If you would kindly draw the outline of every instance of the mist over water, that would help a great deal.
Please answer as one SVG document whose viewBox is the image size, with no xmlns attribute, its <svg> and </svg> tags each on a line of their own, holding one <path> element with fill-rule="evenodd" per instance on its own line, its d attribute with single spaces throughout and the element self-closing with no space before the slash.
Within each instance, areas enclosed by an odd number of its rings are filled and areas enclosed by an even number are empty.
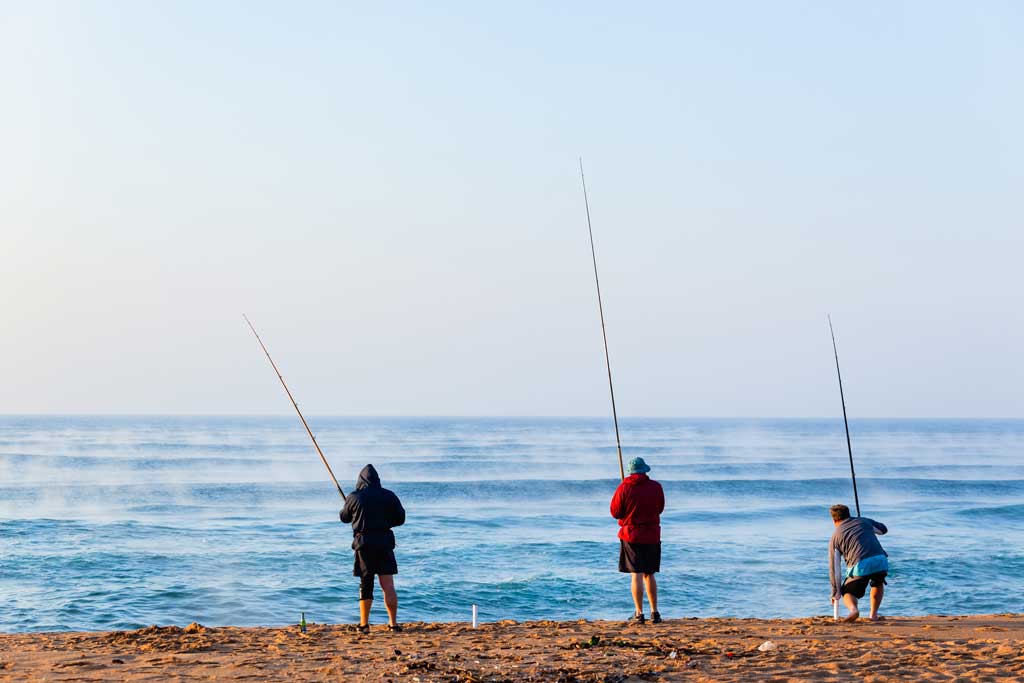
<svg viewBox="0 0 1024 683">
<path fill-rule="evenodd" d="M 357 618 L 357 580 L 352 577 L 351 529 L 337 520 L 340 500 L 296 418 L 0 417 L 0 631 L 132 628 L 150 624 L 267 625 L 295 623 L 301 610 L 314 622 L 351 622 Z M 396 531 L 402 620 L 467 620 L 475 602 L 483 619 L 625 618 L 632 610 L 627 578 L 617 573 L 617 526 L 607 512 L 618 474 L 611 423 L 605 419 L 368 419 L 315 417 L 309 420 L 343 487 L 350 489 L 361 466 L 371 461 L 408 508 L 408 524 Z M 643 455 L 666 490 L 660 603 L 665 616 L 791 617 L 830 613 L 826 550 L 832 527 L 826 507 L 835 502 L 853 503 L 841 420 L 743 420 L 635 419 L 622 422 L 625 457 Z M 883 420 L 851 423 L 863 514 L 887 523 L 891 533 L 882 539 L 893 563 L 885 611 L 902 614 L 1024 611 L 1024 421 Z M 373 620 L 385 619 L 379 598 Z"/>
</svg>

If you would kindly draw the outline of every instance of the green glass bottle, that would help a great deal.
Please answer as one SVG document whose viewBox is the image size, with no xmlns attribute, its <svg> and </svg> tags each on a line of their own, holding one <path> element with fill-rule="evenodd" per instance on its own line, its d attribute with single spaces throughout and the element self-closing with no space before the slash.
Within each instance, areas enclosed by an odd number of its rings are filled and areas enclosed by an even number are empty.
<svg viewBox="0 0 1024 683">
<path fill-rule="evenodd" d="M 304 612 L 301 612 L 301 618 L 299 624 L 301 634 L 307 632 L 307 624 L 305 619 Z"/>
</svg>

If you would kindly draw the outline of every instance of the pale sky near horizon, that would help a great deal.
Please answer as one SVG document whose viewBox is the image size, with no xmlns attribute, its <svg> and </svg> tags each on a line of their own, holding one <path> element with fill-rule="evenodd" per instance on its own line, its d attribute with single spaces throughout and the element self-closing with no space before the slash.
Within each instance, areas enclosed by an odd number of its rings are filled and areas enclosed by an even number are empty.
<svg viewBox="0 0 1024 683">
<path fill-rule="evenodd" d="M 444 3 L 436 4 L 185 2 L 0 2 L 0 283 L 3 329 L 0 339 L 0 413 L 287 413 L 292 410 L 241 316 L 251 316 L 306 412 L 344 415 L 607 415 L 610 410 L 576 157 L 586 165 L 620 415 L 629 416 L 839 416 L 839 404 L 826 313 L 835 321 L 851 416 L 1024 417 L 1021 200 L 1024 151 L 1024 5 L 1013 2 Z"/>
</svg>

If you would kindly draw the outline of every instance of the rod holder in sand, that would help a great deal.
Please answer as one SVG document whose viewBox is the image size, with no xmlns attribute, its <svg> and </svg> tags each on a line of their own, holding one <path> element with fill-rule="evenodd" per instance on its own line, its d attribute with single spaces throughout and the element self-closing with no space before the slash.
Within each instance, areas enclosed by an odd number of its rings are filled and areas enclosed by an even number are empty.
<svg viewBox="0 0 1024 683">
<path fill-rule="evenodd" d="M 478 626 L 478 609 L 476 604 L 472 604 L 472 628 L 477 630 Z"/>
<path fill-rule="evenodd" d="M 837 584 L 841 586 L 843 582 L 842 562 L 840 552 L 835 550 L 831 559 L 833 566 L 833 573 L 836 578 Z M 840 621 L 840 607 L 841 597 L 833 600 L 833 615 L 836 622 Z"/>
</svg>

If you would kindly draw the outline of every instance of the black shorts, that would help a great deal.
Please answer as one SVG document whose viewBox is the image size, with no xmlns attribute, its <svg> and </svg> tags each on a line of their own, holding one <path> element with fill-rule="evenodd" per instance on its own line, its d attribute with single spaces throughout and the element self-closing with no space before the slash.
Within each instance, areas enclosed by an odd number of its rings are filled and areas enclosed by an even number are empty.
<svg viewBox="0 0 1024 683">
<path fill-rule="evenodd" d="M 864 597 L 869 582 L 872 587 L 881 586 L 885 584 L 886 570 L 868 575 L 859 577 L 852 577 L 843 584 L 840 590 L 840 594 L 850 594 L 859 599 Z"/>
<path fill-rule="evenodd" d="M 355 552 L 355 558 L 353 576 L 368 577 L 375 575 L 392 575 L 397 574 L 397 563 L 393 549 L 365 546 Z"/>
<path fill-rule="evenodd" d="M 635 573 L 652 574 L 660 571 L 661 543 L 647 544 L 636 544 L 620 540 L 619 572 L 626 573 Z"/>
</svg>

